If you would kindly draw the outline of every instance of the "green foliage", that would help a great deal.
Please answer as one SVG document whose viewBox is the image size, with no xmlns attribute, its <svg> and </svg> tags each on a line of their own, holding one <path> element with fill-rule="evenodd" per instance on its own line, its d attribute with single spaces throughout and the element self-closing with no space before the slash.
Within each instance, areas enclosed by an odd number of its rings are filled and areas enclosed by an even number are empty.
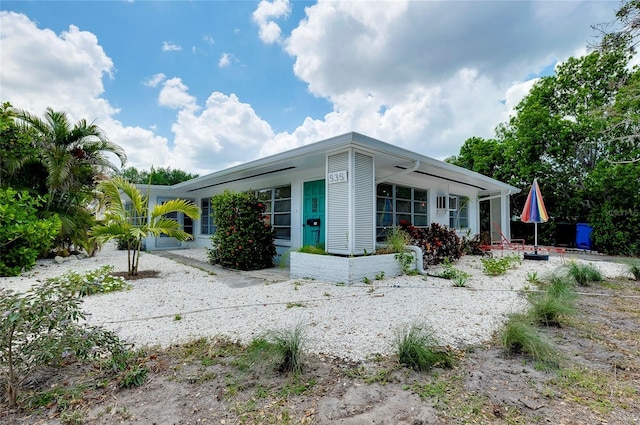
<svg viewBox="0 0 640 425">
<path fill-rule="evenodd" d="M 69 271 L 59 277 L 50 279 L 53 281 L 68 286 L 74 295 L 77 294 L 82 297 L 98 293 L 105 293 L 130 289 L 131 285 L 127 283 L 125 279 L 121 277 L 117 277 L 110 274 L 113 270 L 113 266 L 106 265 L 97 269 L 89 271 L 83 274 L 73 271 Z"/>
<path fill-rule="evenodd" d="M 462 271 L 456 268 L 452 262 L 447 258 L 445 258 L 442 263 L 442 271 L 437 275 L 440 277 L 446 279 L 456 279 L 461 278 L 465 280 L 471 277 L 471 274 Z"/>
<path fill-rule="evenodd" d="M 140 255 L 143 245 L 144 239 L 149 236 L 157 237 L 163 234 L 181 241 L 192 238 L 192 236 L 181 229 L 179 223 L 175 220 L 167 217 L 168 214 L 181 213 L 193 219 L 200 218 L 199 208 L 190 201 L 179 199 L 173 199 L 160 204 L 156 204 L 150 212 L 148 207 L 149 203 L 148 195 L 143 195 L 137 187 L 120 177 L 102 181 L 98 187 L 106 209 L 103 222 L 91 228 L 91 239 L 101 243 L 114 239 L 120 239 L 127 243 L 128 259 L 128 275 L 137 275 Z M 123 201 L 121 194 L 125 195 L 130 201 L 129 205 Z"/>
<path fill-rule="evenodd" d="M 328 254 L 322 246 L 309 245 L 304 245 L 298 249 L 298 252 L 311 254 L 322 255 L 328 255 Z"/>
<path fill-rule="evenodd" d="M 411 238 L 409 233 L 399 228 L 395 227 L 387 232 L 385 241 L 385 245 L 390 248 L 393 253 L 404 253 L 406 246 L 411 245 Z"/>
<path fill-rule="evenodd" d="M 53 280 L 48 280 L 22 294 L 0 288 L 0 310 L 2 317 L 0 324 L 0 369 L 6 374 L 4 380 L 7 386 L 6 392 L 10 406 L 15 406 L 20 385 L 33 371 L 42 366 L 52 366 L 71 359 L 83 360 L 98 359 L 128 351 L 127 347 L 114 333 L 97 327 L 89 326 L 84 322 L 85 315 L 81 308 L 80 295 L 65 283 Z"/>
<path fill-rule="evenodd" d="M 39 255 L 47 251 L 52 245 L 61 227 L 61 223 L 56 215 L 44 220 L 37 217 L 37 210 L 44 202 L 42 198 L 32 197 L 25 191 L 19 192 L 10 188 L 0 188 L 0 276 L 18 276 L 22 271 L 32 269 Z"/>
<path fill-rule="evenodd" d="M 530 356 L 533 360 L 546 367 L 556 367 L 558 363 L 558 356 L 551 344 L 542 337 L 527 315 L 515 314 L 510 316 L 507 322 L 501 332 L 500 339 L 504 352 L 509 355 L 522 354 Z"/>
<path fill-rule="evenodd" d="M 553 245 L 555 238 L 555 222 L 588 222 L 593 226 L 592 241 L 596 250 L 612 254 L 640 254 L 640 193 L 637 189 L 640 179 L 640 149 L 637 124 L 640 117 L 640 69 L 629 66 L 630 54 L 619 47 L 591 52 L 585 56 L 569 59 L 557 67 L 555 75 L 539 79 L 524 99 L 516 106 L 516 114 L 496 129 L 495 139 L 470 138 L 465 142 L 457 156 L 449 159 L 451 163 L 476 171 L 521 188 L 529 187 L 534 178 L 538 178 L 547 210 L 553 219 L 538 229 L 538 238 L 541 244 Z M 520 214 L 527 195 L 526 190 L 512 196 L 512 213 Z M 523 234 L 526 227 L 517 221 L 512 227 L 514 233 Z M 636 19 L 640 11 L 635 4 L 632 16 Z M 533 235 L 529 230 L 529 243 Z M 615 163 L 620 161 L 637 163 Z"/>
<path fill-rule="evenodd" d="M 574 278 L 577 284 L 581 286 L 588 286 L 590 282 L 602 282 L 603 279 L 602 274 L 599 269 L 590 263 L 588 264 L 580 263 L 576 261 L 570 261 L 566 266 L 567 269 L 570 276 Z"/>
<path fill-rule="evenodd" d="M 423 252 L 423 260 L 425 264 L 430 265 L 438 264 L 447 259 L 450 261 L 458 260 L 462 255 L 461 239 L 457 236 L 455 229 L 444 226 L 437 223 L 432 223 L 428 228 L 417 228 L 405 220 L 401 220 L 400 224 L 400 228 L 410 235 L 411 244 L 421 248 Z"/>
<path fill-rule="evenodd" d="M 183 170 L 159 167 L 159 168 L 152 167 L 150 171 L 143 170 L 139 170 L 134 167 L 127 167 L 120 172 L 122 177 L 131 183 L 138 184 L 167 185 L 173 185 L 199 177 L 198 175 L 185 172 Z"/>
<path fill-rule="evenodd" d="M 483 272 L 488 275 L 493 276 L 497 276 L 505 274 L 507 270 L 513 267 L 517 264 L 520 264 L 520 257 L 515 254 L 499 257 L 491 257 L 481 258 L 481 262 L 483 266 Z"/>
<path fill-rule="evenodd" d="M 123 388 L 128 388 L 139 387 L 146 381 L 146 377 L 148 372 L 147 368 L 141 365 L 132 365 L 126 369 L 120 378 L 118 383 L 118 387 Z"/>
<path fill-rule="evenodd" d="M 600 252 L 611 254 L 626 255 L 640 255 L 640 193 L 637 189 L 640 183 L 640 164 L 620 164 L 600 163 L 588 179 L 589 195 L 590 199 L 588 203 L 590 210 L 588 221 L 593 229 L 591 236 L 593 248 Z"/>
<path fill-rule="evenodd" d="M 411 274 L 414 269 L 415 271 L 414 264 L 416 260 L 414 256 L 409 252 L 398 252 L 394 254 L 394 258 L 399 261 L 404 274 Z"/>
<path fill-rule="evenodd" d="M 216 226 L 216 233 L 211 237 L 212 247 L 208 252 L 209 259 L 212 263 L 231 268 L 243 270 L 252 270 L 272 267 L 274 258 L 276 254 L 275 242 L 275 233 L 271 226 L 266 222 L 264 214 L 266 206 L 252 194 L 226 191 L 222 194 L 214 196 L 211 200 Z"/>
<path fill-rule="evenodd" d="M 120 146 L 111 142 L 101 128 L 83 119 L 72 125 L 66 113 L 47 108 L 43 119 L 22 110 L 11 110 L 16 127 L 29 141 L 28 156 L 24 157 L 10 169 L 9 181 L 18 183 L 20 187 L 42 196 L 48 195 L 46 203 L 41 205 L 38 214 L 45 219 L 57 214 L 62 223 L 55 245 L 68 250 L 77 249 L 85 249 L 90 254 L 95 250 L 88 242 L 88 230 L 95 224 L 94 211 L 90 206 L 95 200 L 95 190 L 98 180 L 118 168 L 109 160 L 108 153 L 116 156 L 122 166 L 126 160 L 126 155 Z M 7 156 L 15 157 L 17 152 L 10 152 Z M 23 145 L 15 145 L 21 153 Z"/>
<path fill-rule="evenodd" d="M 633 275 L 633 276 L 636 281 L 640 281 L 640 260 L 636 259 L 629 261 L 627 266 L 628 270 L 629 273 Z"/>
<path fill-rule="evenodd" d="M 306 333 L 304 328 L 301 324 L 297 324 L 294 328 L 277 331 L 271 334 L 276 351 L 279 356 L 279 370 L 282 372 L 291 372 L 296 375 L 302 374 L 303 364 L 302 357 L 304 345 L 306 344 Z"/>
<path fill-rule="evenodd" d="M 553 293 L 549 292 L 541 295 L 535 295 L 531 297 L 531 301 L 532 307 L 530 313 L 532 319 L 538 324 L 546 326 L 560 326 L 563 318 L 571 316 L 576 313 L 575 300 L 575 294 L 570 291 L 562 291 L 564 292 Z"/>
<path fill-rule="evenodd" d="M 456 362 L 456 356 L 451 350 L 438 344 L 437 340 L 434 335 L 433 331 L 426 326 L 413 325 L 402 328 L 396 332 L 395 344 L 399 361 L 402 365 L 421 372 L 428 371 L 434 367 L 442 367 L 449 368 L 454 366 Z"/>
</svg>

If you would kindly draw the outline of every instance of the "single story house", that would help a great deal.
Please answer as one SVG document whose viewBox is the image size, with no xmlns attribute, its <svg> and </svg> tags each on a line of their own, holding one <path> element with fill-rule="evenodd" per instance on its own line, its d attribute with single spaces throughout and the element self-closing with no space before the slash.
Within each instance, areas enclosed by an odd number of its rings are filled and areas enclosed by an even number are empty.
<svg viewBox="0 0 640 425">
<path fill-rule="evenodd" d="M 500 229 L 503 235 L 510 235 L 510 195 L 521 190 L 485 176 L 361 134 L 351 132 L 199 177 L 173 186 L 152 185 L 149 189 L 150 207 L 176 197 L 191 200 L 201 208 L 201 219 L 194 221 L 177 213 L 174 217 L 186 232 L 193 234 L 193 241 L 182 242 L 165 236 L 146 239 L 146 247 L 150 250 L 210 246 L 210 236 L 217 230 L 211 212 L 211 197 L 224 191 L 254 191 L 267 206 L 266 217 L 275 230 L 277 250 L 281 253 L 307 245 L 323 245 L 328 253 L 354 256 L 374 252 L 377 243 L 384 241 L 386 231 L 404 219 L 419 227 L 425 227 L 434 222 L 457 229 L 462 234 L 476 235 L 481 229 L 480 211 L 482 203 L 487 202 L 481 211 L 487 216 L 483 223 L 496 223 L 482 230 Z M 496 230 L 493 239 L 499 240 L 501 236 Z"/>
</svg>

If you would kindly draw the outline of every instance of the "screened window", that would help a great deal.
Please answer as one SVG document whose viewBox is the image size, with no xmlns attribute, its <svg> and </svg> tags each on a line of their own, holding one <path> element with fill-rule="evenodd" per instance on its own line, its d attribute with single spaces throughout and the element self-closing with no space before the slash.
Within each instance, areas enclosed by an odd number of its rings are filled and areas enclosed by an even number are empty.
<svg viewBox="0 0 640 425">
<path fill-rule="evenodd" d="M 459 229 L 464 229 L 469 227 L 469 210 L 468 206 L 469 202 L 469 198 L 467 197 L 456 195 L 450 195 L 449 205 L 450 209 L 449 214 L 449 227 Z M 455 198 L 455 202 L 451 202 L 454 200 Z"/>
<path fill-rule="evenodd" d="M 410 187 L 388 184 L 384 183 L 377 186 L 377 217 L 376 222 L 377 232 L 377 241 L 383 241 L 386 237 L 387 228 L 392 228 L 397 225 L 403 220 L 417 227 L 426 227 L 429 225 L 428 212 L 428 191 Z"/>
<path fill-rule="evenodd" d="M 201 201 L 201 234 L 211 235 L 215 233 L 216 227 L 214 222 L 213 211 L 211 204 L 211 198 L 203 198 Z"/>
</svg>

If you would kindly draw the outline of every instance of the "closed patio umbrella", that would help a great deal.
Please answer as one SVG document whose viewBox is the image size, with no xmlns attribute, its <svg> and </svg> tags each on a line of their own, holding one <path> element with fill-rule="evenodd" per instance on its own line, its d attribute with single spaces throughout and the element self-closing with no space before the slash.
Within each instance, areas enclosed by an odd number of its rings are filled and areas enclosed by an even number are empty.
<svg viewBox="0 0 640 425">
<path fill-rule="evenodd" d="M 537 239 L 537 224 L 548 221 L 548 216 L 541 193 L 537 180 L 536 178 L 534 180 L 525 203 L 521 217 L 521 221 L 527 223 L 534 223 L 534 250 L 537 255 L 537 248 L 538 244 Z"/>
</svg>

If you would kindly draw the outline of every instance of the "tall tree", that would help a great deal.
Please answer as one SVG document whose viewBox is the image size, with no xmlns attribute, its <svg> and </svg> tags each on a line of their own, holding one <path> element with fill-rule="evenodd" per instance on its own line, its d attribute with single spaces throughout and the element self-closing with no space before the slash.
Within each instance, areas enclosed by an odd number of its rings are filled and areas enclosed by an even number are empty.
<svg viewBox="0 0 640 425">
<path fill-rule="evenodd" d="M 18 172 L 31 177 L 30 187 L 41 195 L 48 194 L 48 201 L 42 213 L 46 216 L 57 214 L 62 222 L 62 228 L 58 244 L 69 248 L 73 245 L 78 245 L 86 249 L 88 245 L 87 231 L 94 223 L 93 213 L 87 208 L 94 198 L 93 192 L 99 179 L 103 178 L 111 170 L 116 170 L 116 166 L 108 159 L 107 153 L 115 154 L 121 165 L 125 164 L 126 156 L 122 148 L 109 140 L 101 128 L 83 119 L 72 125 L 66 114 L 48 108 L 42 119 L 23 110 L 14 111 L 15 117 L 23 133 L 33 134 L 36 153 L 22 162 Z"/>
<path fill-rule="evenodd" d="M 198 175 L 189 173 L 179 169 L 173 169 L 170 167 L 165 168 L 163 167 L 156 168 L 152 167 L 150 171 L 143 170 L 139 170 L 134 167 L 127 167 L 120 172 L 121 176 L 130 182 L 136 184 L 170 185 L 177 184 L 198 177 Z"/>
</svg>

